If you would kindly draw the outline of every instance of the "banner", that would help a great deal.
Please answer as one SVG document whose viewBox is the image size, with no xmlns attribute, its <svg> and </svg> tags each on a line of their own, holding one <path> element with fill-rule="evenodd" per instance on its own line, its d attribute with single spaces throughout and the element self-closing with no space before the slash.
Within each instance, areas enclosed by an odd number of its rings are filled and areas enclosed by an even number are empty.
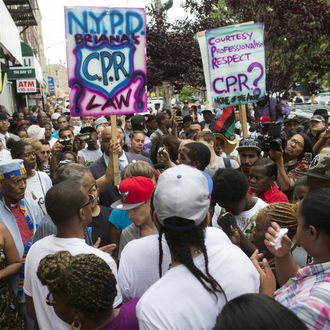
<svg viewBox="0 0 330 330">
<path fill-rule="evenodd" d="M 118 115 L 147 112 L 146 72 L 146 19 L 144 9 L 140 8 L 69 7 L 65 7 L 66 37 L 67 50 L 68 82 L 70 89 L 70 111 L 72 116 L 95 116 Z"/>
<path fill-rule="evenodd" d="M 55 93 L 55 82 L 53 77 L 49 76 L 47 77 L 48 85 L 48 90 L 51 95 L 54 95 Z"/>
<path fill-rule="evenodd" d="M 211 102 L 215 108 L 223 108 L 229 105 L 245 104 L 255 102 L 265 95 L 266 86 L 265 71 L 264 32 L 264 28 L 263 24 L 242 23 L 244 24 L 230 26 L 206 31 L 205 36 L 205 41 L 207 48 L 207 57 L 203 56 L 205 79 L 210 80 L 207 82 L 209 97 Z"/>
</svg>

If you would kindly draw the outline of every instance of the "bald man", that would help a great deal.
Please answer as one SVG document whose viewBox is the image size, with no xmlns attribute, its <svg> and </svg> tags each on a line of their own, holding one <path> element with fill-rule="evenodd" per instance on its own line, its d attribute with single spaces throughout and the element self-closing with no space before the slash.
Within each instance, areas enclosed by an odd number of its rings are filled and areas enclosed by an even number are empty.
<svg viewBox="0 0 330 330">
<path fill-rule="evenodd" d="M 103 154 L 100 158 L 91 165 L 90 169 L 95 179 L 97 179 L 104 175 L 112 153 L 118 154 L 119 164 L 119 168 L 120 172 L 129 164 L 135 161 L 139 160 L 143 160 L 151 164 L 150 159 L 143 156 L 126 152 L 122 149 L 123 141 L 122 142 L 123 136 L 118 128 L 117 142 L 116 140 L 114 144 L 112 142 L 112 136 L 111 127 L 106 127 L 101 133 L 101 139 L 100 141 Z M 120 198 L 118 190 L 113 184 L 108 190 L 100 194 L 100 204 L 108 207 L 114 202 Z"/>
</svg>

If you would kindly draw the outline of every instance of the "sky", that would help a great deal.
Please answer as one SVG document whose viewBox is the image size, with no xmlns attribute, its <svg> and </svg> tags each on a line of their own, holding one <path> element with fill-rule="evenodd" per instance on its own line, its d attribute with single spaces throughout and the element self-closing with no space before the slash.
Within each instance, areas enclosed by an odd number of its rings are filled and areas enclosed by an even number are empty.
<svg viewBox="0 0 330 330">
<path fill-rule="evenodd" d="M 42 18 L 42 26 L 46 63 L 49 64 L 66 63 L 66 48 L 65 41 L 64 18 L 64 6 L 108 6 L 117 6 L 124 7 L 128 6 L 133 7 L 142 7 L 148 4 L 152 0 L 74 0 L 58 0 L 54 1 L 46 0 L 38 0 L 40 10 Z M 184 13 L 183 9 L 180 6 L 182 0 L 173 0 L 174 4 L 168 13 L 170 19 L 173 19 L 183 17 Z"/>
</svg>

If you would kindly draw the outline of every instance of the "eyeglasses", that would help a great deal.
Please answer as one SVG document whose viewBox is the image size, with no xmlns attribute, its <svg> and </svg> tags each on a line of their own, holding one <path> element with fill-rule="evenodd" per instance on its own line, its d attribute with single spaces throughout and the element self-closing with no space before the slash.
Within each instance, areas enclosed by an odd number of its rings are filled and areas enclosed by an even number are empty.
<svg viewBox="0 0 330 330">
<path fill-rule="evenodd" d="M 96 197 L 90 194 L 88 195 L 89 201 L 82 205 L 80 208 L 83 208 L 94 202 L 95 198 Z"/>
<path fill-rule="evenodd" d="M 54 298 L 52 293 L 50 292 L 49 292 L 46 297 L 46 304 L 50 306 L 54 306 L 56 303 L 55 299 Z"/>
</svg>

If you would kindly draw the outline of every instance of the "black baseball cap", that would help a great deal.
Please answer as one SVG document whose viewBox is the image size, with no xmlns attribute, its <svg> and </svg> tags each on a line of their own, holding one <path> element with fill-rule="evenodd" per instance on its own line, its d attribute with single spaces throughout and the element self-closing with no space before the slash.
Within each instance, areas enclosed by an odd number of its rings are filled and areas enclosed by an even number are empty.
<svg viewBox="0 0 330 330">
<path fill-rule="evenodd" d="M 262 150 L 261 149 L 259 141 L 256 140 L 252 138 L 246 138 L 240 140 L 239 145 L 237 149 L 238 153 L 239 152 L 245 149 L 254 149 L 256 150 L 258 154 L 260 154 Z"/>
</svg>

